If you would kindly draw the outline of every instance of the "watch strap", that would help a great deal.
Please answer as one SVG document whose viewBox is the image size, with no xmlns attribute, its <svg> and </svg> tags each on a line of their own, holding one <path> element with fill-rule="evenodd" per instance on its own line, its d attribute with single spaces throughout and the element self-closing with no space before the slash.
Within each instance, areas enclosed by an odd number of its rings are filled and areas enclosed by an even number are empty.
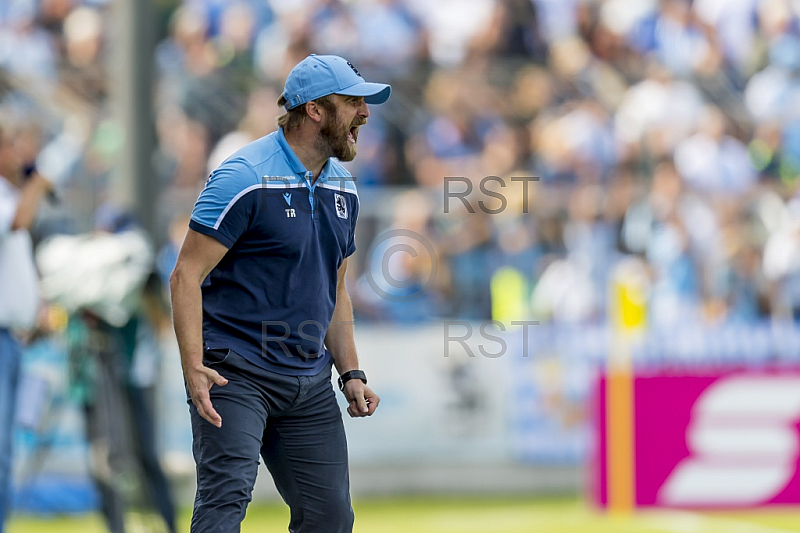
<svg viewBox="0 0 800 533">
<path fill-rule="evenodd" d="M 352 379 L 359 379 L 365 384 L 367 384 L 367 378 L 365 373 L 361 370 L 351 370 L 344 373 L 338 378 L 338 383 L 340 390 L 343 390 L 346 383 Z"/>
</svg>

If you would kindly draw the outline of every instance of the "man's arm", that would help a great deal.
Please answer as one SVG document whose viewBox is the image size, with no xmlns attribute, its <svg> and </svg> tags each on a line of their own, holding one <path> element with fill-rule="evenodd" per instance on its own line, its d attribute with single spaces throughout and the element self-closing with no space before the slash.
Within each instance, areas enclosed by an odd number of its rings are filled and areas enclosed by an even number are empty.
<svg viewBox="0 0 800 533">
<path fill-rule="evenodd" d="M 170 285 L 174 327 L 178 342 L 183 370 L 190 396 L 200 415 L 215 426 L 221 427 L 223 421 L 211 404 L 209 390 L 214 384 L 222 386 L 228 381 L 214 370 L 203 365 L 202 312 L 202 296 L 201 285 L 203 281 L 229 250 L 214 238 L 189 229 L 179 254 L 176 265 L 170 277 Z"/>
<path fill-rule="evenodd" d="M 17 209 L 11 224 L 11 231 L 20 229 L 29 230 L 34 221 L 44 195 L 51 190 L 52 186 L 50 182 L 38 173 L 34 173 L 22 186 Z"/>
<path fill-rule="evenodd" d="M 347 266 L 347 259 L 345 259 L 338 271 L 336 302 L 331 323 L 325 337 L 325 345 L 332 355 L 335 367 L 340 375 L 348 371 L 359 369 L 358 361 L 353 332 L 353 314 L 351 301 L 345 283 L 345 274 Z M 349 404 L 347 411 L 351 417 L 361 417 L 373 415 L 378 406 L 380 399 L 370 388 L 359 379 L 352 379 L 346 382 L 343 392 Z"/>
</svg>

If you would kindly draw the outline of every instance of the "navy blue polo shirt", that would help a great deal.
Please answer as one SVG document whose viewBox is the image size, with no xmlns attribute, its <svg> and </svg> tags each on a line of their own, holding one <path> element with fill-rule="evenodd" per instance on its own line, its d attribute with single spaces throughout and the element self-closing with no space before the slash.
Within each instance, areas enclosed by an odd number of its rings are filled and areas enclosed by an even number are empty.
<svg viewBox="0 0 800 533">
<path fill-rule="evenodd" d="M 331 355 L 322 344 L 333 314 L 339 269 L 344 259 L 355 251 L 354 235 L 359 206 L 354 179 L 335 159 L 328 159 L 315 183 L 311 183 L 312 177 L 293 152 L 280 129 L 240 149 L 219 166 L 210 176 L 194 207 L 189 226 L 193 230 L 213 237 L 230 250 L 202 283 L 204 344 L 207 349 L 231 349 L 262 368 L 285 375 L 315 375 L 331 364 Z"/>
</svg>

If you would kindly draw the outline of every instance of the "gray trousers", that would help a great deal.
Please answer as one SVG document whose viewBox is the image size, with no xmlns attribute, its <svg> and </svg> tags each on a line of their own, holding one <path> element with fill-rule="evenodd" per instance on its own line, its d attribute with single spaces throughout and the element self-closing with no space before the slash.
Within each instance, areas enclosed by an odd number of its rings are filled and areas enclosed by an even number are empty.
<svg viewBox="0 0 800 533">
<path fill-rule="evenodd" d="M 326 369 L 316 376 L 286 376 L 263 370 L 230 350 L 214 350 L 204 353 L 204 364 L 214 369 L 229 381 L 225 386 L 213 386 L 210 391 L 212 404 L 222 418 L 222 428 L 217 428 L 202 418 L 189 399 L 193 436 L 193 452 L 197 467 L 197 489 L 191 525 L 191 533 L 230 533 L 239 531 L 256 479 L 260 455 L 272 476 L 278 491 L 291 510 L 289 533 L 352 533 L 354 517 L 350 501 L 347 448 L 341 413 L 331 382 L 330 370 Z"/>
</svg>

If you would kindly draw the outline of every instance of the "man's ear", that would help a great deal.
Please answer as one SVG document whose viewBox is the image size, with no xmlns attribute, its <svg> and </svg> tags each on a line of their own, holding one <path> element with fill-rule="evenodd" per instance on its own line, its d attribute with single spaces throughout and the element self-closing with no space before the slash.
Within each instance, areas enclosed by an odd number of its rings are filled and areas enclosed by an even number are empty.
<svg viewBox="0 0 800 533">
<path fill-rule="evenodd" d="M 306 112 L 310 119 L 316 123 L 320 123 L 322 120 L 324 112 L 316 102 L 311 101 L 306 103 L 305 108 Z"/>
</svg>

